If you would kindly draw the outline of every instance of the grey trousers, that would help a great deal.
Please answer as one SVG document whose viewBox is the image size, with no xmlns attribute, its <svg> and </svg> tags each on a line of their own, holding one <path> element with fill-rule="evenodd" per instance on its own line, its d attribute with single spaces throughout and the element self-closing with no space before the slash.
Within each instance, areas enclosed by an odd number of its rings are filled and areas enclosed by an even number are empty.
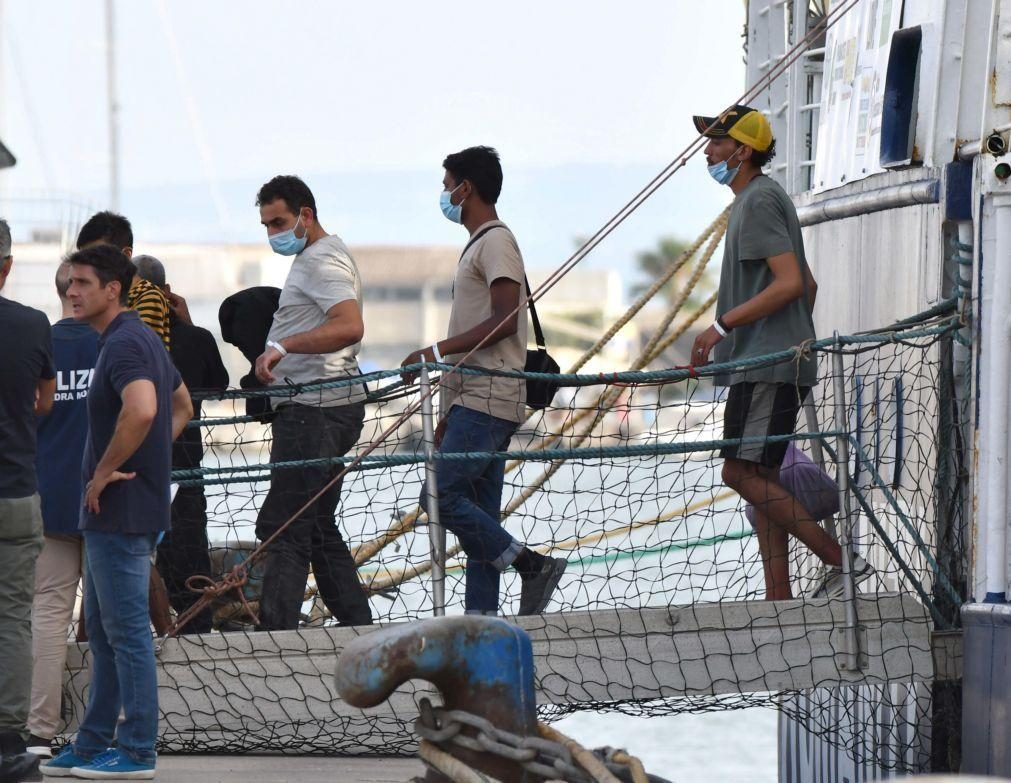
<svg viewBox="0 0 1011 783">
<path fill-rule="evenodd" d="M 36 561 L 43 545 L 43 529 L 39 496 L 35 494 L 29 497 L 13 499 L 0 498 L 0 731 L 24 732 L 29 710 L 32 675 L 32 654 L 31 613 L 34 590 Z"/>
</svg>

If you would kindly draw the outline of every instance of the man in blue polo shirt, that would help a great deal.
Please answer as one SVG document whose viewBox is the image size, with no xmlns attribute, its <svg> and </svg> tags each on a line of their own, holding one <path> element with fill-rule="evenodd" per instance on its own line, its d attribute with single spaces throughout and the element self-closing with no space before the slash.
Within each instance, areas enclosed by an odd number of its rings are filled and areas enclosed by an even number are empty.
<svg viewBox="0 0 1011 783">
<path fill-rule="evenodd" d="M 84 494 L 80 520 L 87 560 L 84 613 L 92 657 L 92 672 L 87 708 L 75 741 L 41 769 L 44 774 L 99 779 L 149 779 L 154 777 L 158 710 L 154 649 L 148 618 L 148 587 L 152 554 L 158 534 L 170 527 L 171 445 L 193 414 L 188 392 L 159 339 L 125 304 L 136 267 L 122 252 L 109 246 L 99 245 L 72 254 L 68 294 L 76 320 L 88 322 L 100 335 L 98 357 L 88 394 L 89 431 L 82 466 Z"/>
<path fill-rule="evenodd" d="M 86 323 L 75 321 L 68 297 L 70 265 L 66 262 L 59 264 L 54 283 L 62 306 L 63 318 L 52 327 L 56 373 L 56 389 L 52 413 L 40 421 L 38 428 L 37 472 L 45 539 L 36 567 L 35 590 L 32 611 L 33 670 L 31 704 L 27 726 L 30 733 L 29 751 L 48 758 L 50 745 L 61 723 L 62 680 L 66 660 L 68 628 L 71 622 L 82 572 L 83 544 L 79 530 L 81 495 L 80 469 L 88 428 L 87 395 L 98 352 L 98 333 Z"/>
</svg>

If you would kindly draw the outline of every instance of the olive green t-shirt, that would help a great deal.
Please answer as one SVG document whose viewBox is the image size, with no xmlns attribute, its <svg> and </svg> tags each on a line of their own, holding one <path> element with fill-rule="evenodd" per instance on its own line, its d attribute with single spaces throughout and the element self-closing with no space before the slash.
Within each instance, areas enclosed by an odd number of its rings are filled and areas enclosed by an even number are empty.
<svg viewBox="0 0 1011 783">
<path fill-rule="evenodd" d="M 790 252 L 796 255 L 805 281 L 808 268 L 801 229 L 793 203 L 781 186 L 767 176 L 757 176 L 736 197 L 731 209 L 726 236 L 716 312 L 722 315 L 755 296 L 773 282 L 774 277 L 767 263 L 767 258 Z M 713 361 L 718 363 L 747 359 L 788 349 L 815 337 L 812 315 L 805 294 L 772 314 L 748 325 L 737 327 L 714 347 Z M 812 356 L 801 360 L 719 374 L 714 377 L 714 384 L 724 386 L 745 382 L 789 383 L 811 387 L 816 381 L 816 361 Z"/>
<path fill-rule="evenodd" d="M 495 280 L 505 278 L 519 283 L 522 302 L 527 298 L 523 260 L 515 237 L 501 221 L 490 221 L 477 228 L 474 235 L 494 226 L 465 251 L 459 262 L 453 285 L 453 302 L 447 336 L 453 336 L 467 331 L 492 316 L 490 287 Z M 453 373 L 443 378 L 441 404 L 444 416 L 454 404 L 510 421 L 521 422 L 525 416 L 525 381 L 521 379 Z M 523 370 L 526 361 L 527 331 L 526 304 L 519 315 L 517 333 L 473 352 L 464 363 L 468 366 L 500 370 Z M 447 363 L 454 364 L 463 358 L 462 354 L 444 356 Z"/>
</svg>

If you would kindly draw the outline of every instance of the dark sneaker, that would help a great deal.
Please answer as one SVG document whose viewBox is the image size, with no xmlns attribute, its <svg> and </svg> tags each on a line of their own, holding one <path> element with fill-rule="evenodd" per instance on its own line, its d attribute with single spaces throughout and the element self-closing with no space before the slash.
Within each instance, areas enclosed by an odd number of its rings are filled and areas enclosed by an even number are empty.
<svg viewBox="0 0 1011 783">
<path fill-rule="evenodd" d="M 117 749 L 111 749 L 95 757 L 91 761 L 72 769 L 71 774 L 76 777 L 88 779 L 109 780 L 127 779 L 128 780 L 151 779 L 155 777 L 155 763 L 142 763 L 134 760 Z"/>
<path fill-rule="evenodd" d="M 563 558 L 547 558 L 540 572 L 534 576 L 522 580 L 520 606 L 518 615 L 523 616 L 543 613 L 549 602 L 567 566 L 567 561 Z"/>
<path fill-rule="evenodd" d="M 37 756 L 28 752 L 23 739 L 19 733 L 12 731 L 1 731 L 0 736 L 0 780 L 4 783 L 17 783 L 35 775 L 38 768 L 39 760 Z"/>
<path fill-rule="evenodd" d="M 42 758 L 51 758 L 52 754 L 51 744 L 53 740 L 44 738 L 31 734 L 27 743 L 27 751 Z"/>
<path fill-rule="evenodd" d="M 89 759 L 79 755 L 74 750 L 72 743 L 64 746 L 60 752 L 48 762 L 40 766 L 39 769 L 44 776 L 57 777 L 71 777 L 73 768 L 89 763 Z"/>
</svg>

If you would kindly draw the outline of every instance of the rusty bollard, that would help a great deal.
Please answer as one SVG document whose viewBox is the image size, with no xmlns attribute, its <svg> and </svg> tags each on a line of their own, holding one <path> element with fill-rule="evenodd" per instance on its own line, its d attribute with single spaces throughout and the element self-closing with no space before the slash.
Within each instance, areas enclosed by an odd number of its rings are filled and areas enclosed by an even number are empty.
<svg viewBox="0 0 1011 783">
<path fill-rule="evenodd" d="M 463 710 L 485 718 L 496 727 L 520 736 L 537 736 L 532 645 L 524 630 L 498 618 L 483 616 L 458 616 L 429 619 L 365 634 L 348 644 L 339 658 L 336 669 L 336 685 L 341 698 L 355 707 L 373 707 L 386 700 L 397 687 L 411 679 L 424 679 L 437 686 L 447 710 Z M 543 779 L 524 771 L 518 763 L 495 755 L 454 746 L 446 750 L 467 764 L 500 780 L 532 783 Z M 428 781 L 444 781 L 439 774 L 430 771 Z M 473 735 L 473 730 L 465 726 L 461 732 Z"/>
</svg>

